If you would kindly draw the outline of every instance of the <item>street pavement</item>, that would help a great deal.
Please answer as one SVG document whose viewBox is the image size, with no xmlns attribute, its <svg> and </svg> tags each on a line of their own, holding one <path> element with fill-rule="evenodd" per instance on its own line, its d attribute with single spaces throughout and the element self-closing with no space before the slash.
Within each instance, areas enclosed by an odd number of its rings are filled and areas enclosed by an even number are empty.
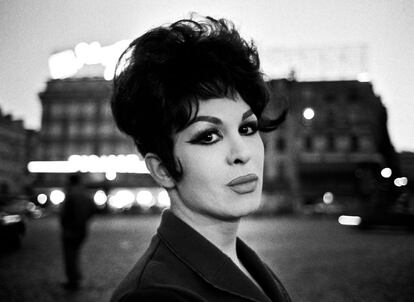
<svg viewBox="0 0 414 302">
<path fill-rule="evenodd" d="M 312 302 L 368 301 L 380 302 L 384 301 L 414 301 L 414 233 L 397 230 L 374 230 L 363 232 L 348 229 L 339 225 L 335 219 L 331 218 L 277 216 L 264 218 L 250 218 L 242 222 L 240 229 L 240 235 L 273 269 L 285 285 L 294 301 Z M 52 216 L 36 220 L 28 220 L 27 231 L 21 250 L 0 254 L 0 302 L 51 301 L 88 302 L 107 301 L 116 285 L 132 266 L 145 249 L 159 222 L 159 216 L 146 216 L 128 215 L 126 216 L 97 216 L 92 223 L 89 237 L 84 247 L 82 258 L 85 281 L 83 288 L 77 292 L 66 292 L 60 285 L 64 278 L 57 218 Z"/>
</svg>

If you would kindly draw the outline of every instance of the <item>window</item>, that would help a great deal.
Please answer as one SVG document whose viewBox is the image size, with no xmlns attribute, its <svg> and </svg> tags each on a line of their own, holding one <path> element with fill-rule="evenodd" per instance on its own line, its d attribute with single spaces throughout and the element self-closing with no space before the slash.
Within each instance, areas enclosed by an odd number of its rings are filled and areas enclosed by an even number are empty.
<svg viewBox="0 0 414 302">
<path fill-rule="evenodd" d="M 86 122 L 86 124 L 84 124 L 82 128 L 83 128 L 82 131 L 83 135 L 88 136 L 94 136 L 95 134 L 95 124 L 94 124 L 90 122 Z"/>
<path fill-rule="evenodd" d="M 336 141 L 337 145 L 337 147 L 338 151 L 343 152 L 345 152 L 349 150 L 351 146 L 351 144 L 350 137 L 342 135 L 342 136 L 337 137 Z"/>
<path fill-rule="evenodd" d="M 115 147 L 113 143 L 103 143 L 100 147 L 100 155 L 107 155 L 114 154 L 115 152 Z"/>
<path fill-rule="evenodd" d="M 69 157 L 70 155 L 79 154 L 80 154 L 80 149 L 78 144 L 70 143 L 67 148 L 66 151 L 67 156 Z"/>
<path fill-rule="evenodd" d="M 90 142 L 84 143 L 80 145 L 79 146 L 78 150 L 80 155 L 90 155 L 94 153 L 93 150 L 93 143 L 92 141 Z"/>
<path fill-rule="evenodd" d="M 97 108 L 95 104 L 96 103 L 90 102 L 86 102 L 88 103 L 82 104 L 82 108 L 81 110 L 82 116 L 88 119 L 90 119 L 94 117 Z"/>
<path fill-rule="evenodd" d="M 313 144 L 312 137 L 308 136 L 307 136 L 305 137 L 304 138 L 304 150 L 307 152 L 311 152 L 313 148 Z"/>
<path fill-rule="evenodd" d="M 60 121 L 56 121 L 54 122 L 49 124 L 48 132 L 50 136 L 54 137 L 58 137 L 62 135 L 62 123 Z"/>
<path fill-rule="evenodd" d="M 327 149 L 327 138 L 323 136 L 316 136 L 314 139 L 314 149 L 316 149 L 318 151 L 323 151 Z"/>
<path fill-rule="evenodd" d="M 111 109 L 108 103 L 105 103 L 101 105 L 101 113 L 103 118 L 106 119 L 112 119 L 112 114 Z"/>
<path fill-rule="evenodd" d="M 374 143 L 371 137 L 367 136 L 363 136 L 359 138 L 360 146 L 360 147 L 362 151 L 368 152 L 372 152 L 375 150 Z"/>
<path fill-rule="evenodd" d="M 105 137 L 109 137 L 113 136 L 116 131 L 116 127 L 114 124 L 112 120 L 105 120 L 99 125 L 97 130 L 100 135 Z"/>
<path fill-rule="evenodd" d="M 59 118 L 63 116 L 65 110 L 64 105 L 65 104 L 57 103 L 52 103 L 50 106 L 50 114 L 51 118 Z"/>
<path fill-rule="evenodd" d="M 79 117 L 80 111 L 80 106 L 78 104 L 74 103 L 69 103 L 67 107 L 67 112 L 66 112 L 70 119 L 77 119 Z"/>
<path fill-rule="evenodd" d="M 81 128 L 83 127 L 80 127 L 80 123 L 76 121 L 72 121 L 69 125 L 69 136 L 72 137 L 78 137 L 81 132 Z"/>
</svg>

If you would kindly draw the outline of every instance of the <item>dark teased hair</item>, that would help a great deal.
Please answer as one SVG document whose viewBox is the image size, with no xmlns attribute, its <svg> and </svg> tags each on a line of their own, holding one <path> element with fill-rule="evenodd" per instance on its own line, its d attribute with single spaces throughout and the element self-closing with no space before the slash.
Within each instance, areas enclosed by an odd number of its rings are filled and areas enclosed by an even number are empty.
<svg viewBox="0 0 414 302">
<path fill-rule="evenodd" d="M 139 152 L 144 156 L 149 152 L 157 154 L 160 158 L 173 178 L 180 179 L 182 173 L 173 153 L 173 134 L 185 128 L 198 112 L 198 101 L 224 97 L 234 98 L 238 94 L 250 107 L 259 120 L 259 130 L 264 131 L 274 130 L 281 122 L 286 114 L 274 121 L 264 121 L 262 114 L 269 97 L 267 88 L 260 70 L 260 61 L 255 45 L 242 39 L 232 23 L 224 19 L 217 20 L 209 17 L 198 22 L 191 19 L 180 20 L 168 26 L 157 27 L 134 40 L 120 57 L 115 73 L 113 95 L 111 102 L 112 112 L 119 129 L 133 138 Z"/>
</svg>

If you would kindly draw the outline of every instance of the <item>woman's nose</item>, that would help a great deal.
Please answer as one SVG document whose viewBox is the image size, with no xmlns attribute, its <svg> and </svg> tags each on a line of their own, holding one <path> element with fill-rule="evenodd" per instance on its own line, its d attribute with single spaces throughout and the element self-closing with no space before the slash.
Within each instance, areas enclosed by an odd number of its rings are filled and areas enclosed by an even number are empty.
<svg viewBox="0 0 414 302">
<path fill-rule="evenodd" d="M 250 160 L 251 156 L 251 152 L 246 141 L 245 137 L 240 136 L 230 140 L 230 144 L 229 153 L 227 159 L 227 160 L 230 165 L 237 164 L 244 164 L 248 162 Z"/>
</svg>

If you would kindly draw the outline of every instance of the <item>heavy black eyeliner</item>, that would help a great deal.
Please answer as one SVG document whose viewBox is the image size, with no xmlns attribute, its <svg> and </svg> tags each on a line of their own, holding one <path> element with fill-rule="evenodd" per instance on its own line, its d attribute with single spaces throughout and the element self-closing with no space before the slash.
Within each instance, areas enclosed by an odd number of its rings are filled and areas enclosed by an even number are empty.
<svg viewBox="0 0 414 302">
<path fill-rule="evenodd" d="M 211 134 L 215 134 L 221 137 L 218 130 L 216 129 L 204 129 L 206 130 L 202 130 L 194 135 L 194 137 L 188 141 L 187 142 L 191 144 L 199 144 L 208 145 L 214 143 L 214 141 L 212 142 L 203 142 L 203 140 L 207 135 Z"/>
<path fill-rule="evenodd" d="M 250 121 L 245 123 L 241 125 L 239 129 L 245 127 L 250 127 L 252 131 L 252 133 L 246 134 L 243 135 L 252 135 L 256 133 L 258 131 L 259 127 L 258 121 L 254 120 L 255 121 Z"/>
</svg>

